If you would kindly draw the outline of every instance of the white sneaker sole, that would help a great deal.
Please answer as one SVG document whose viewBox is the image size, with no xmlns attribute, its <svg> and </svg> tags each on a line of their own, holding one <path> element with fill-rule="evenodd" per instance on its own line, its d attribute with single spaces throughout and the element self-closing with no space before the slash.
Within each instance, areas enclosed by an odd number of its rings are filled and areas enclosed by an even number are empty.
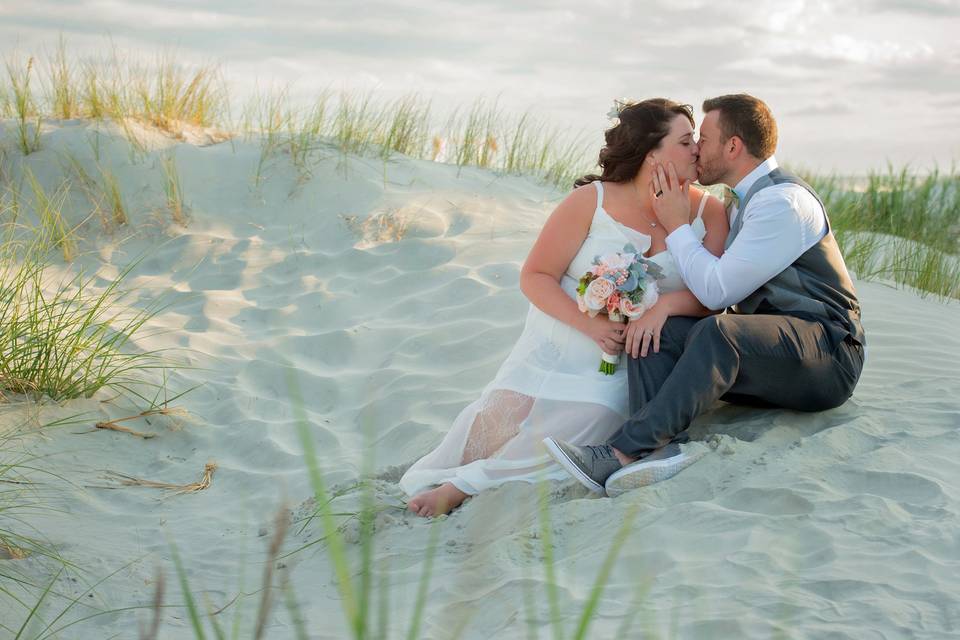
<svg viewBox="0 0 960 640">
<path fill-rule="evenodd" d="M 594 481 L 581 470 L 556 443 L 551 437 L 546 437 L 543 442 L 551 456 L 569 473 L 584 486 L 594 493 L 601 494 L 605 494 L 605 487 Z"/>
<path fill-rule="evenodd" d="M 608 496 L 615 497 L 634 489 L 656 483 L 672 477 L 698 460 L 706 454 L 709 449 L 700 443 L 690 443 L 682 446 L 680 454 L 668 458 L 645 462 L 641 461 L 626 466 L 612 474 L 606 481 L 605 489 Z"/>
</svg>

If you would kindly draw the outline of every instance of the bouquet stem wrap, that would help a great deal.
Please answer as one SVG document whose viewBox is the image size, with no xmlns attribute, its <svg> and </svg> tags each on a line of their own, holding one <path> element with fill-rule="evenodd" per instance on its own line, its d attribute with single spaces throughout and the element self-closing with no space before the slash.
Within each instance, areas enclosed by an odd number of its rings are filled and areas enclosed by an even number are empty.
<svg viewBox="0 0 960 640">
<path fill-rule="evenodd" d="M 602 352 L 599 372 L 608 375 L 614 374 L 620 361 L 620 355 L 612 355 L 605 352 Z"/>
</svg>

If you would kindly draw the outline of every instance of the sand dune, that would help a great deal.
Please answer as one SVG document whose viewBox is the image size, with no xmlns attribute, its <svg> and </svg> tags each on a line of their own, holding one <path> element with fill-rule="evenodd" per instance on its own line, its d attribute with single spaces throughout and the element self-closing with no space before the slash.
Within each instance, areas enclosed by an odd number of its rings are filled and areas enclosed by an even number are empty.
<svg viewBox="0 0 960 640">
<path fill-rule="evenodd" d="M 29 166 L 46 186 L 56 184 L 67 150 L 88 166 L 94 162 L 92 139 L 121 184 L 132 222 L 109 235 L 92 219 L 79 230 L 89 251 L 77 264 L 109 276 L 142 255 L 128 281 L 140 306 L 164 293 L 172 303 L 151 322 L 138 348 L 183 348 L 176 356 L 195 367 L 173 373 L 170 390 L 201 386 L 176 403 L 191 413 L 129 424 L 160 435 L 150 440 L 92 429 L 96 421 L 128 415 L 133 405 L 100 397 L 34 409 L 29 403 L 4 408 L 0 428 L 9 429 L 88 411 L 84 422 L 35 435 L 29 446 L 63 477 L 43 499 L 65 513 L 40 513 L 30 520 L 91 582 L 135 560 L 85 598 L 83 607 L 150 606 L 156 565 L 167 571 L 168 602 L 179 602 L 167 539 L 175 540 L 194 590 L 219 609 L 238 594 L 241 564 L 247 564 L 239 605 L 252 625 L 263 559 L 275 512 L 283 502 L 294 516 L 309 513 L 311 491 L 295 426 L 288 375 L 297 379 L 326 480 L 344 489 L 337 510 L 357 510 L 360 495 L 348 489 L 368 463 L 379 478 L 375 565 L 388 581 L 394 635 L 404 634 L 429 538 L 430 522 L 405 514 L 395 481 L 404 468 L 438 442 L 453 417 L 490 379 L 520 331 L 528 303 L 518 289 L 519 268 L 545 217 L 564 194 L 524 178 L 401 158 L 385 163 L 325 151 L 305 178 L 283 153 L 269 159 L 261 185 L 254 184 L 260 146 L 239 139 L 201 147 L 157 137 L 144 154 L 135 154 L 118 130 L 75 121 L 48 128 L 40 152 L 11 160 L 15 172 Z M 855 397 L 837 410 L 814 414 L 720 406 L 694 423 L 690 434 L 713 445 L 708 457 L 667 482 L 611 499 L 597 499 L 572 482 L 550 487 L 550 510 L 563 620 L 572 629 L 616 530 L 633 504 L 641 508 L 591 625 L 591 637 L 613 637 L 626 615 L 634 615 L 632 638 L 644 630 L 670 638 L 948 638 L 960 633 L 960 308 L 879 283 L 859 282 L 870 351 Z M 447 638 L 462 623 L 467 638 L 525 638 L 529 623 L 550 634 L 535 486 L 515 484 L 473 498 L 441 523 L 423 638 Z M 346 630 L 328 559 L 316 545 L 286 559 L 312 638 L 345 638 Z M 104 470 L 169 482 L 194 482 L 210 459 L 219 465 L 210 487 L 199 493 L 167 497 L 159 490 L 135 487 L 105 489 Z M 147 610 L 100 616 L 70 628 L 62 638 L 136 637 L 136 621 L 148 619 Z M 164 209 L 162 152 L 175 157 L 188 209 L 188 226 L 173 225 Z M 191 637 L 185 611 L 169 608 L 160 638 Z M 293 549 L 323 535 L 316 522 L 294 527 L 285 548 Z M 295 637 L 281 606 L 269 621 L 269 637 Z M 40 580 L 52 563 L 32 557 L 19 561 L 21 569 Z M 81 593 L 84 587 L 64 576 L 55 587 L 65 595 Z M 84 218 L 85 200 L 73 193 L 74 221 Z M 348 539 L 357 540 L 356 522 L 345 522 Z"/>
</svg>

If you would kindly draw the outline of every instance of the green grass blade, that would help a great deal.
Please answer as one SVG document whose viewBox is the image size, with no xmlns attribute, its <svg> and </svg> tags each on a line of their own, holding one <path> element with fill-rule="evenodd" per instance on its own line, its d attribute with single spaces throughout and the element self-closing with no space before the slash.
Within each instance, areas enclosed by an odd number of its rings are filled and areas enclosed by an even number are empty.
<svg viewBox="0 0 960 640">
<path fill-rule="evenodd" d="M 423 567 L 419 584 L 412 618 L 406 640 L 418 640 L 423 613 L 427 600 L 427 595 L 432 569 L 433 562 L 436 552 L 440 528 L 440 520 L 435 518 L 430 524 L 430 534 Z"/>
<path fill-rule="evenodd" d="M 588 637 L 587 630 L 595 612 L 600 598 L 603 592 L 620 551 L 631 531 L 635 520 L 639 512 L 639 504 L 633 504 L 624 515 L 622 523 L 610 545 L 581 614 L 579 623 L 573 635 L 574 640 L 582 640 Z"/>
<path fill-rule="evenodd" d="M 175 545 L 172 540 L 169 543 L 172 557 L 186 604 L 189 616 L 196 638 L 202 640 L 206 639 L 198 609 L 189 586 L 186 574 Z"/>
</svg>

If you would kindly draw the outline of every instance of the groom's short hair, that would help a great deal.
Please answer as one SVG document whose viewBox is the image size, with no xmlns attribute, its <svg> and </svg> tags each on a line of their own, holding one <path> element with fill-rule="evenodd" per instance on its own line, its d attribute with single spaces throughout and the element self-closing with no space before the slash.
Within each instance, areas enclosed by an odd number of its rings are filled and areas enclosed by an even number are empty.
<svg viewBox="0 0 960 640">
<path fill-rule="evenodd" d="M 725 141 L 734 136 L 740 137 L 749 153 L 757 159 L 764 160 L 773 155 L 777 145 L 777 127 L 776 122 L 769 108 L 762 100 L 747 94 L 729 94 L 705 100 L 702 108 L 705 113 L 715 110 L 719 111 L 719 125 Z"/>
</svg>

